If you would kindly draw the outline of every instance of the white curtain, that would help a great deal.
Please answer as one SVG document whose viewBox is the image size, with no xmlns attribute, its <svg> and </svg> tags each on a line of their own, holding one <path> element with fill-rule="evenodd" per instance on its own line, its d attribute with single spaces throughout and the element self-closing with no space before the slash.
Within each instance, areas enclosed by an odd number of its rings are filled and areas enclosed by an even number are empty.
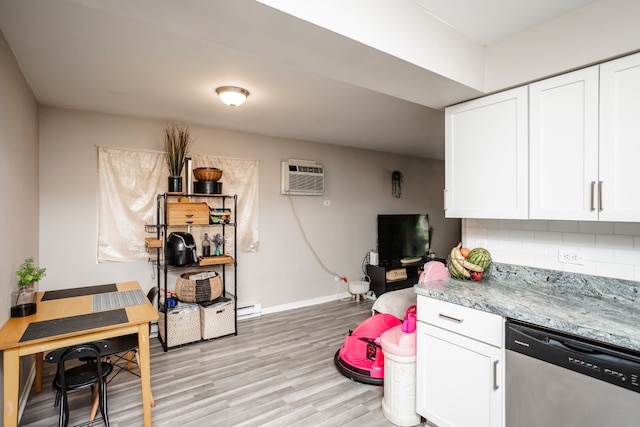
<svg viewBox="0 0 640 427">
<path fill-rule="evenodd" d="M 236 219 L 237 225 L 237 247 L 240 252 L 254 252 L 258 250 L 259 242 L 258 217 L 259 162 L 255 160 L 236 159 L 215 157 L 196 154 L 191 154 L 193 169 L 200 167 L 215 167 L 223 171 L 222 179 L 222 193 L 231 195 L 238 194 Z"/>
<path fill-rule="evenodd" d="M 98 262 L 127 262 L 145 260 L 150 256 L 145 249 L 144 238 L 156 236 L 145 231 L 145 224 L 151 225 L 156 223 L 157 196 L 167 191 L 167 170 L 164 152 L 153 152 L 104 147 L 98 147 Z M 238 196 L 237 235 L 237 249 L 245 253 L 258 250 L 258 160 L 231 159 L 197 155 L 192 155 L 194 167 L 217 167 L 224 171 L 221 180 L 223 193 Z"/>
</svg>

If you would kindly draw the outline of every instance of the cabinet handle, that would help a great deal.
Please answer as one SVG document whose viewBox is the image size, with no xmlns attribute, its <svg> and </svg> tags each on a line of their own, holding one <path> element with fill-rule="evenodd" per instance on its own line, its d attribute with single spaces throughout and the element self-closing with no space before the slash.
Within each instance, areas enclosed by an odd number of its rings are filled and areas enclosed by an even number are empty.
<svg viewBox="0 0 640 427">
<path fill-rule="evenodd" d="M 463 321 L 463 319 L 452 317 L 442 313 L 439 313 L 439 317 L 444 318 L 444 319 L 453 321 L 457 323 L 462 323 Z"/>
<path fill-rule="evenodd" d="M 192 221 L 185 221 L 186 224 L 191 224 L 194 222 Z"/>
<path fill-rule="evenodd" d="M 603 182 L 604 181 L 598 181 L 598 193 L 599 207 L 599 211 L 602 211 L 603 209 L 602 189 Z"/>
<path fill-rule="evenodd" d="M 495 360 L 493 364 L 493 369 L 494 383 L 493 387 L 496 391 L 499 387 L 497 380 L 497 366 L 499 362 L 498 360 Z"/>
<path fill-rule="evenodd" d="M 195 215 L 193 214 L 186 214 L 184 215 L 188 218 L 191 218 Z"/>
<path fill-rule="evenodd" d="M 591 181 L 591 211 L 594 211 L 595 209 L 595 198 L 594 200 L 595 192 L 595 181 Z"/>
</svg>

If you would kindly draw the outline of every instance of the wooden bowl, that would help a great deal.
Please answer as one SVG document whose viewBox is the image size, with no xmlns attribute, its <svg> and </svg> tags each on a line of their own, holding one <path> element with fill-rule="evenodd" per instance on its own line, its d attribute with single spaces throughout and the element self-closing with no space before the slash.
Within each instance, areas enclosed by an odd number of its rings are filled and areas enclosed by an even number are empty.
<svg viewBox="0 0 640 427">
<path fill-rule="evenodd" d="M 221 178 L 223 171 L 217 168 L 201 167 L 202 168 L 197 168 L 193 170 L 194 177 L 199 181 L 217 181 Z"/>
</svg>

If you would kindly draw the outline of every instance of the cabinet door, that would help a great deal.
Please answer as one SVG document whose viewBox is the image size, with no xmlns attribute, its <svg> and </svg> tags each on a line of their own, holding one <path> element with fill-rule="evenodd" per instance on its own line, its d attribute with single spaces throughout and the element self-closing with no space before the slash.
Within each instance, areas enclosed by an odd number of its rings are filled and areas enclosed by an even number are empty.
<svg viewBox="0 0 640 427">
<path fill-rule="evenodd" d="M 567 220 L 597 220 L 598 214 L 596 207 L 598 182 L 598 67 L 594 66 L 531 84 L 529 90 L 530 138 L 529 142 L 530 174 L 530 219 Z"/>
<path fill-rule="evenodd" d="M 602 64 L 600 70 L 600 166 L 601 196 L 599 218 L 604 221 L 623 221 L 640 222 L 640 197 L 638 197 L 638 164 L 640 157 L 640 54 L 636 54 Z"/>
<path fill-rule="evenodd" d="M 498 218 L 525 219 L 528 215 L 528 136 L 527 87 L 521 87 L 449 107 L 445 111 L 445 216 L 449 218 Z"/>
<path fill-rule="evenodd" d="M 503 381 L 504 375 L 503 350 L 422 322 L 418 322 L 417 337 L 417 395 L 416 408 L 418 413 L 429 421 L 441 427 L 499 427 L 503 425 Z"/>
</svg>

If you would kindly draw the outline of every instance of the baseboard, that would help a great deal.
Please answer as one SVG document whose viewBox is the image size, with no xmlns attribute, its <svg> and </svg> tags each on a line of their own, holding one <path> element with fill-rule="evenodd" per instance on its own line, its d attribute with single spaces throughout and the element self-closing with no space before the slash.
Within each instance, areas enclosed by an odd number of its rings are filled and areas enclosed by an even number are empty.
<svg viewBox="0 0 640 427">
<path fill-rule="evenodd" d="M 155 322 L 150 323 L 150 335 L 149 333 L 150 338 L 157 338 L 158 336 L 158 326 L 157 321 Z"/>
<path fill-rule="evenodd" d="M 266 314 L 279 312 L 293 309 L 300 308 L 332 301 L 339 299 L 351 299 L 351 294 L 345 291 L 344 293 L 305 300 L 295 302 L 266 308 L 262 310 L 262 314 Z"/>
<path fill-rule="evenodd" d="M 281 312 L 293 309 L 306 307 L 336 300 L 350 300 L 352 295 L 348 292 L 344 292 L 338 294 L 311 299 L 265 308 L 263 309 L 260 303 L 253 303 L 245 304 L 237 309 L 237 316 L 238 320 L 242 320 L 266 314 Z"/>
<path fill-rule="evenodd" d="M 30 393 L 33 388 L 35 382 L 36 372 L 35 366 L 35 362 L 31 365 L 31 369 L 24 388 L 19 398 L 18 424 L 19 424 L 26 406 Z"/>
</svg>

